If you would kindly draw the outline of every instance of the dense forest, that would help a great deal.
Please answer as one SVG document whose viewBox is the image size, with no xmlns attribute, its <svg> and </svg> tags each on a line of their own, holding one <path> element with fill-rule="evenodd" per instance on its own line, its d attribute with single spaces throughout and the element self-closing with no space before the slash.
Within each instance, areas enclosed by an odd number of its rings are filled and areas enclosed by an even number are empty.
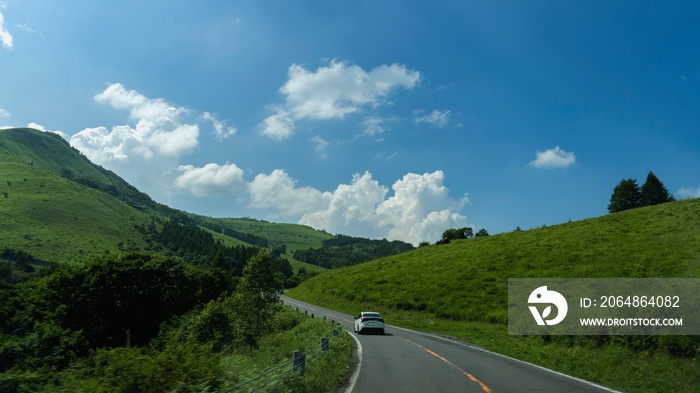
<svg viewBox="0 0 700 393">
<path fill-rule="evenodd" d="M 121 256 L 106 256 L 82 265 L 64 266 L 48 270 L 30 280 L 15 284 L 0 284 L 0 375 L 0 392 L 49 391 L 181 391 L 187 385 L 216 390 L 221 384 L 224 372 L 219 364 L 219 357 L 238 348 L 254 348 L 261 336 L 279 328 L 273 324 L 281 309 L 278 303 L 283 284 L 273 268 L 271 256 L 263 249 L 250 259 L 237 279 L 221 269 L 192 266 L 180 258 L 140 252 L 127 253 Z"/>
<path fill-rule="evenodd" d="M 346 266 L 354 265 L 375 259 L 412 250 L 414 247 L 410 244 L 402 241 L 372 240 L 364 238 L 341 235 L 336 235 L 334 238 L 323 241 L 322 247 L 313 249 L 299 250 L 295 251 L 294 258 L 300 261 L 328 268 L 336 268 Z"/>
</svg>

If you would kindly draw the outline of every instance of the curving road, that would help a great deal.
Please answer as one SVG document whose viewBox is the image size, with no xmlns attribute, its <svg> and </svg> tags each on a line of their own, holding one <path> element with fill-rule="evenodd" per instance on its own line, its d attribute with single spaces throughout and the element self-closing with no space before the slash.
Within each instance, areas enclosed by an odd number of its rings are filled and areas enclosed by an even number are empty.
<svg viewBox="0 0 700 393">
<path fill-rule="evenodd" d="M 472 346 L 424 333 L 387 325 L 385 335 L 358 335 L 353 333 L 353 320 L 351 316 L 282 296 L 284 303 L 318 317 L 324 317 L 338 321 L 357 341 L 357 367 L 345 391 L 347 393 L 380 392 L 541 392 L 614 392 L 614 390 Z"/>
</svg>

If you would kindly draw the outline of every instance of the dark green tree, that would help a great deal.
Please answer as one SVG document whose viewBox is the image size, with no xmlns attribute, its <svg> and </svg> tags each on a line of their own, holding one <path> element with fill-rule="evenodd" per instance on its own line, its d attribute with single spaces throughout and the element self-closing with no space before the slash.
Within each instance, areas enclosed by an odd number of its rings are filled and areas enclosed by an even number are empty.
<svg viewBox="0 0 700 393">
<path fill-rule="evenodd" d="M 639 207 L 641 202 L 641 191 L 635 179 L 630 178 L 621 180 L 619 184 L 615 187 L 608 206 L 608 211 L 611 213 L 619 212 Z"/>
<path fill-rule="evenodd" d="M 481 228 L 475 235 L 475 237 L 489 236 L 489 234 L 485 228 Z"/>
<path fill-rule="evenodd" d="M 668 202 L 674 201 L 675 199 L 668 191 L 660 180 L 650 171 L 645 182 L 642 186 L 640 200 L 641 206 L 651 206 Z"/>
<path fill-rule="evenodd" d="M 444 231 L 442 237 L 442 241 L 448 240 L 448 241 L 460 239 L 468 239 L 474 237 L 473 228 L 469 227 L 464 227 L 460 228 L 452 228 Z"/>
<path fill-rule="evenodd" d="M 238 333 L 248 345 L 257 346 L 257 338 L 267 331 L 274 315 L 281 305 L 279 300 L 283 289 L 283 283 L 273 266 L 273 258 L 267 250 L 261 250 L 259 254 L 250 259 L 244 270 L 232 302 L 232 307 L 241 318 L 237 327 L 240 331 Z"/>
</svg>

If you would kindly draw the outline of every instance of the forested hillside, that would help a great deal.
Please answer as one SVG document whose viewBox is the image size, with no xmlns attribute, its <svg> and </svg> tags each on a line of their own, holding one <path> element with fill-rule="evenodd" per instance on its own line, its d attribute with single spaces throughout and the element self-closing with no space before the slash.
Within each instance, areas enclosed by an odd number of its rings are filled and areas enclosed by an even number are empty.
<svg viewBox="0 0 700 393">
<path fill-rule="evenodd" d="M 0 309 L 0 392 L 54 391 L 99 392 L 217 391 L 230 388 L 248 371 L 228 368 L 232 357 L 243 357 L 251 369 L 270 367 L 268 362 L 255 359 L 259 346 L 278 360 L 288 355 L 265 344 L 265 337 L 316 343 L 326 322 L 310 320 L 280 306 L 279 296 L 285 285 L 295 285 L 313 274 L 305 273 L 295 275 L 287 257 L 282 254 L 286 244 L 269 242 L 265 234 L 251 234 L 213 225 L 209 220 L 158 204 L 111 172 L 92 164 L 56 134 L 29 129 L 0 130 Z M 332 376 L 323 380 L 293 380 L 294 386 L 320 386 L 331 391 L 342 378 L 348 359 L 349 341 L 344 337 Z M 310 228 L 289 224 L 291 228 L 328 236 Z"/>
<path fill-rule="evenodd" d="M 327 268 L 335 268 L 354 265 L 383 257 L 405 252 L 415 249 L 412 245 L 403 241 L 373 240 L 363 238 L 341 235 L 337 235 L 333 238 L 324 240 L 320 248 L 315 248 L 303 250 L 298 250 L 294 252 L 294 259 Z"/>
</svg>

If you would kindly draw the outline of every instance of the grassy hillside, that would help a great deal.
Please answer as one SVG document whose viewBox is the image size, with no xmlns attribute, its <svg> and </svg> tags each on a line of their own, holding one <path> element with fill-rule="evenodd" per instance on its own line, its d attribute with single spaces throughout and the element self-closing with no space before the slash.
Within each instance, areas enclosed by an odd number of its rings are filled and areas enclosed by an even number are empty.
<svg viewBox="0 0 700 393">
<path fill-rule="evenodd" d="M 700 385 L 700 370 L 695 359 L 674 359 L 660 353 L 646 354 L 654 361 L 641 359 L 639 353 L 618 347 L 596 350 L 564 345 L 544 350 L 546 343 L 539 338 L 517 338 L 507 336 L 507 278 L 536 277 L 700 277 L 700 198 L 633 210 L 550 227 L 458 241 L 445 245 L 423 247 L 411 252 L 374 261 L 366 264 L 331 271 L 307 281 L 290 292 L 290 296 L 354 314 L 360 309 L 376 309 L 384 312 L 389 323 L 397 324 L 461 337 L 478 344 L 590 379 L 636 391 L 654 390 L 655 381 L 643 386 L 644 381 L 651 380 L 644 373 L 656 374 L 660 371 L 670 374 L 666 391 L 691 390 L 685 387 Z M 590 367 L 583 367 L 581 355 L 595 360 Z M 631 373 L 620 365 L 637 366 L 637 372 Z M 630 358 L 619 358 L 621 352 Z"/>
<path fill-rule="evenodd" d="M 246 219 L 217 219 L 185 214 L 155 202 L 112 172 L 92 163 L 56 134 L 26 128 L 0 130 L 0 252 L 5 248 L 29 252 L 34 257 L 40 260 L 56 262 L 75 262 L 88 260 L 98 255 L 148 248 L 142 233 L 136 229 L 152 222 L 153 218 L 175 217 L 179 220 L 186 215 L 213 225 L 224 226 L 267 239 L 271 246 L 286 245 L 286 256 L 295 270 L 302 266 L 308 271 L 322 271 L 326 269 L 294 260 L 292 256 L 295 250 L 320 246 L 322 241 L 333 236 L 305 226 L 290 224 L 278 224 Z M 228 246 L 252 245 L 246 242 L 210 230 L 213 237 Z"/>
<path fill-rule="evenodd" d="M 270 247 L 285 246 L 285 251 L 284 255 L 289 261 L 295 271 L 300 267 L 304 267 L 308 272 L 321 272 L 326 270 L 325 268 L 299 261 L 293 258 L 294 251 L 321 247 L 324 240 L 333 238 L 333 235 L 303 225 L 284 223 L 276 223 L 246 218 L 213 218 L 197 216 L 196 220 L 207 226 L 217 225 L 240 232 L 262 237 L 267 239 Z M 238 239 L 230 239 L 231 244 L 240 243 Z M 216 238 L 226 237 L 216 234 Z"/>
<path fill-rule="evenodd" d="M 145 247 L 142 235 L 134 229 L 134 225 L 147 225 L 150 221 L 150 216 L 114 197 L 65 178 L 36 164 L 9 162 L 0 155 L 0 246 L 27 251 L 37 258 L 45 261 L 64 262 L 78 262 L 97 255 L 131 249 L 141 249 Z"/>
<path fill-rule="evenodd" d="M 239 231 L 267 238 L 270 242 L 270 246 L 281 245 L 286 245 L 288 253 L 292 253 L 297 250 L 321 246 L 323 240 L 330 239 L 333 235 L 312 228 L 307 226 L 287 223 L 273 223 L 265 221 L 243 218 L 221 218 L 216 220 L 222 224 Z"/>
</svg>

